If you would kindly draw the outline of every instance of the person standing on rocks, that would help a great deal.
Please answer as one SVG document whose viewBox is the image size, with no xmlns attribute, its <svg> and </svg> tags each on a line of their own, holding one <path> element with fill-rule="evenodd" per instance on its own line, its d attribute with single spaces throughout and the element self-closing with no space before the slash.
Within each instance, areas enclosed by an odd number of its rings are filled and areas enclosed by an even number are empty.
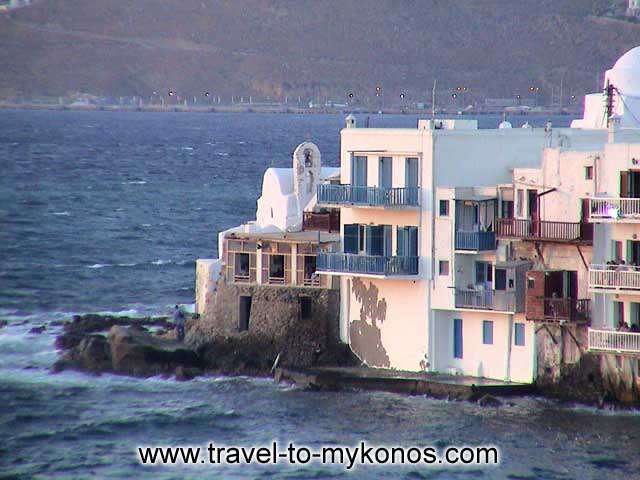
<svg viewBox="0 0 640 480">
<path fill-rule="evenodd" d="M 178 305 L 175 305 L 174 312 L 174 319 L 175 327 L 177 331 L 177 339 L 180 343 L 184 340 L 185 332 L 185 315 L 181 310 Z"/>
</svg>

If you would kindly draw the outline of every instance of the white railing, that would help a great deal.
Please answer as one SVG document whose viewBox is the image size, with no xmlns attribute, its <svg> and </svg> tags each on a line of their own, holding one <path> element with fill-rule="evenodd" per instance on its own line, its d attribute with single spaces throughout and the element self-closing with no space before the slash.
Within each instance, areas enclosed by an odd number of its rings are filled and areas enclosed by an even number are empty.
<svg viewBox="0 0 640 480">
<path fill-rule="evenodd" d="M 590 220 L 596 221 L 601 220 L 613 220 L 624 221 L 625 219 L 636 220 L 640 220 L 640 198 L 631 198 L 610 197 L 606 198 L 591 198 L 590 203 L 589 214 Z"/>
<path fill-rule="evenodd" d="M 594 351 L 610 352 L 615 353 L 627 353 L 640 354 L 640 333 L 630 332 L 624 332 L 609 330 L 601 330 L 589 328 L 588 333 L 589 350 Z"/>
<path fill-rule="evenodd" d="M 589 270 L 589 288 L 594 289 L 619 289 L 640 290 L 640 267 L 628 265 L 590 265 Z"/>
</svg>

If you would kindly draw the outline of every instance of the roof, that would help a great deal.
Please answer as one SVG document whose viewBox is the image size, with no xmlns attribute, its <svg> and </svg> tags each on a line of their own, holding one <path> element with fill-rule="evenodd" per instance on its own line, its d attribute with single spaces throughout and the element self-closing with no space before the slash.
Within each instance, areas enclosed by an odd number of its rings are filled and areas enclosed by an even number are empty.
<svg viewBox="0 0 640 480">
<path fill-rule="evenodd" d="M 470 194 L 460 193 L 462 194 L 456 194 L 455 200 L 470 201 L 482 202 L 483 201 L 497 200 L 497 196 Z"/>
</svg>

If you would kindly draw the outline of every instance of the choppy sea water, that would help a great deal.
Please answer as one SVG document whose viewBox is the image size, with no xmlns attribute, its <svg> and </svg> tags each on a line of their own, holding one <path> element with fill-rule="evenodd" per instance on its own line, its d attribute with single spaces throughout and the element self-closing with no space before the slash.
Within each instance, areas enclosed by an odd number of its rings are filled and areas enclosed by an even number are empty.
<svg viewBox="0 0 640 480">
<path fill-rule="evenodd" d="M 106 375 L 97 378 L 71 372 L 52 375 L 47 371 L 55 359 L 55 321 L 69 318 L 73 313 L 104 312 L 138 315 L 166 313 L 172 304 L 193 302 L 195 258 L 216 256 L 216 232 L 252 218 L 265 167 L 291 165 L 290 155 L 299 141 L 312 140 L 319 145 L 325 165 L 337 166 L 341 116 L 293 115 L 0 111 L 0 318 L 11 323 L 0 330 L 0 478 L 341 478 L 344 470 L 316 464 L 304 467 L 143 467 L 137 461 L 135 447 L 143 444 L 204 446 L 209 442 L 245 445 L 269 444 L 274 439 L 315 447 L 324 444 L 430 445 L 494 444 L 501 448 L 503 462 L 500 468 L 447 469 L 422 467 L 357 468 L 350 478 L 517 479 L 640 478 L 640 414 L 613 413 L 526 397 L 497 410 L 468 404 L 380 393 L 313 393 L 276 385 L 267 380 L 244 378 L 206 378 L 184 383 L 156 378 L 142 380 Z M 414 126 L 415 116 L 372 116 L 370 126 Z M 512 118 L 515 127 L 526 121 L 542 126 L 547 118 Z M 494 127 L 498 117 L 480 117 L 481 127 Z M 48 323 L 44 334 L 29 334 L 31 327 Z M 568 125 L 569 118 L 553 118 L 554 126 Z"/>
</svg>

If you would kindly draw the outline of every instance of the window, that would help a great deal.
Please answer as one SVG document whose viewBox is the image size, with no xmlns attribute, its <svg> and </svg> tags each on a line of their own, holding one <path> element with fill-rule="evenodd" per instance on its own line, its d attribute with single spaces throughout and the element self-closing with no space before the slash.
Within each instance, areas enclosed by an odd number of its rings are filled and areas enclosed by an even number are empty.
<svg viewBox="0 0 640 480">
<path fill-rule="evenodd" d="M 517 213 L 518 217 L 523 217 L 524 215 L 524 190 L 522 189 L 518 189 L 517 192 Z"/>
<path fill-rule="evenodd" d="M 449 200 L 440 200 L 439 203 L 439 215 L 445 217 L 449 216 Z"/>
<path fill-rule="evenodd" d="M 357 224 L 345 224 L 344 227 L 344 253 L 356 254 L 360 252 L 360 226 Z"/>
<path fill-rule="evenodd" d="M 492 345 L 493 343 L 493 321 L 489 321 L 485 320 L 483 322 L 483 344 L 488 345 Z"/>
<path fill-rule="evenodd" d="M 463 358 L 463 332 L 462 327 L 463 329 L 462 319 L 454 319 L 454 325 L 453 323 L 454 333 L 454 339 L 453 337 L 454 342 L 453 347 L 454 353 L 454 357 L 459 359 Z"/>
<path fill-rule="evenodd" d="M 535 279 L 532 277 L 527 277 L 527 289 L 534 289 L 535 287 Z"/>
<path fill-rule="evenodd" d="M 305 296 L 301 296 L 303 297 L 299 297 L 300 307 L 300 315 L 302 320 L 307 320 L 311 319 L 312 315 L 312 304 L 311 297 Z"/>
<path fill-rule="evenodd" d="M 269 273 L 269 277 L 275 279 L 284 279 L 285 275 L 285 271 L 284 267 L 285 259 L 284 255 L 270 255 Z"/>
<path fill-rule="evenodd" d="M 592 180 L 593 178 L 593 166 L 586 166 L 585 169 L 585 179 L 588 180 Z"/>
<path fill-rule="evenodd" d="M 418 232 L 417 227 L 399 227 L 397 229 L 397 256 L 401 256 L 418 257 Z"/>
<path fill-rule="evenodd" d="M 485 262 L 480 262 L 475 262 L 476 272 L 476 285 L 481 285 L 490 286 L 493 281 L 493 267 L 491 263 Z"/>
<path fill-rule="evenodd" d="M 444 276 L 448 276 L 449 274 L 449 261 L 444 260 L 440 260 L 439 263 L 439 275 Z"/>
<path fill-rule="evenodd" d="M 525 346 L 525 325 L 522 323 L 515 323 L 514 326 L 514 344 L 517 346 Z"/>
<path fill-rule="evenodd" d="M 511 200 L 502 200 L 501 205 L 501 217 L 504 218 L 513 218 L 514 208 L 514 202 Z"/>
<path fill-rule="evenodd" d="M 235 277 L 240 279 L 249 278 L 249 269 L 250 259 L 248 253 L 235 253 L 234 256 Z"/>
</svg>

